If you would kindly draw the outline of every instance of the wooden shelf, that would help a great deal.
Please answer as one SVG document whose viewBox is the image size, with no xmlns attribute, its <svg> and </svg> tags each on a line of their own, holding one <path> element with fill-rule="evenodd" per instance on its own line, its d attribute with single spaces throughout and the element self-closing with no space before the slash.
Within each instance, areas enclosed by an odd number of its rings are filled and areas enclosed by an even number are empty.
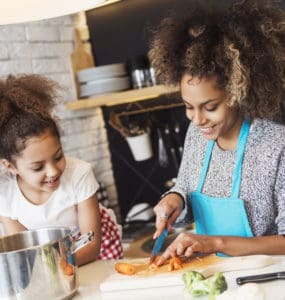
<svg viewBox="0 0 285 300">
<path fill-rule="evenodd" d="M 139 101 L 156 98 L 161 95 L 174 93 L 179 91 L 179 88 L 172 86 L 158 85 L 154 86 L 141 89 L 134 89 L 121 92 L 99 95 L 95 97 L 67 102 L 66 105 L 67 109 L 71 110 L 75 110 L 91 108 L 107 105 L 108 106 L 121 104 L 130 102 Z"/>
</svg>

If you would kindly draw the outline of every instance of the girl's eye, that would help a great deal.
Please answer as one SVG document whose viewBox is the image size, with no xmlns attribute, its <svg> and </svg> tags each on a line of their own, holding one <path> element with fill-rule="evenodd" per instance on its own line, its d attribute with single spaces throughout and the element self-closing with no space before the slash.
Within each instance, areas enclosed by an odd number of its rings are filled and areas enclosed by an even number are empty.
<svg viewBox="0 0 285 300">
<path fill-rule="evenodd" d="M 37 172 L 42 170 L 43 167 L 41 165 L 40 167 L 34 168 L 33 171 Z"/>
<path fill-rule="evenodd" d="M 63 154 L 58 155 L 56 158 L 55 156 L 55 161 L 59 161 L 63 158 Z"/>
</svg>

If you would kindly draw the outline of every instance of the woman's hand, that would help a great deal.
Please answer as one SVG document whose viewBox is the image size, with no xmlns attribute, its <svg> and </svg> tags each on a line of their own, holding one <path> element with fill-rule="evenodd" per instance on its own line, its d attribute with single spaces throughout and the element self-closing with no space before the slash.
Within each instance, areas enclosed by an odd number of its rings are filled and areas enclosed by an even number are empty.
<svg viewBox="0 0 285 300">
<path fill-rule="evenodd" d="M 169 231 L 171 229 L 172 225 L 176 220 L 177 218 L 181 213 L 183 208 L 183 204 L 184 200 L 183 199 L 179 194 L 175 193 L 170 193 L 160 200 L 160 202 L 154 207 L 154 211 L 156 215 L 156 231 L 154 234 L 153 238 L 157 238 L 162 232 L 166 227 Z"/>
<path fill-rule="evenodd" d="M 179 256 L 184 256 L 188 257 L 192 256 L 194 252 L 208 253 L 212 253 L 217 252 L 217 247 L 218 237 L 203 235 L 192 234 L 183 232 L 177 236 L 177 238 L 173 241 L 160 258 L 156 263 L 157 265 L 161 265 L 168 259 L 172 257 Z"/>
<path fill-rule="evenodd" d="M 183 232 L 177 236 L 177 237 L 169 246 L 156 263 L 156 265 L 162 265 L 167 260 L 172 257 L 181 256 L 191 257 L 196 252 L 207 254 L 219 252 L 231 256 L 240 256 L 260 254 L 265 255 L 284 255 L 285 251 L 285 238 L 281 235 L 249 237 L 225 236 L 213 236 L 193 234 Z"/>
</svg>

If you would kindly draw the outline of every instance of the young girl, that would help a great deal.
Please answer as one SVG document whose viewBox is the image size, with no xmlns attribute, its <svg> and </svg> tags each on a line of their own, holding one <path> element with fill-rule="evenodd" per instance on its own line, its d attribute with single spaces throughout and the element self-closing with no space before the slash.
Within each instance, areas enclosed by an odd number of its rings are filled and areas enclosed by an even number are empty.
<svg viewBox="0 0 285 300">
<path fill-rule="evenodd" d="M 159 235 L 165 227 L 170 228 L 187 204 L 191 205 L 195 223 L 196 234 L 182 233 L 168 248 L 157 263 L 161 264 L 167 258 L 177 255 L 191 256 L 194 252 L 211 253 L 223 253 L 231 256 L 257 254 L 285 254 L 285 127 L 272 121 L 277 117 L 284 93 L 285 53 L 285 11 L 273 1 L 265 0 L 244 0 L 232 5 L 228 11 L 215 12 L 194 8 L 184 20 L 181 16 L 164 20 L 155 35 L 150 54 L 152 62 L 162 82 L 179 85 L 187 116 L 191 122 L 186 136 L 183 157 L 175 186 L 163 197 L 154 209 L 157 216 L 155 238 Z"/>
<path fill-rule="evenodd" d="M 122 249 L 119 231 L 115 219 L 110 216 L 107 210 L 99 205 L 95 194 L 98 186 L 90 164 L 78 159 L 65 157 L 60 140 L 59 130 L 56 123 L 51 114 L 55 104 L 55 100 L 59 86 L 54 82 L 37 75 L 25 75 L 17 77 L 11 76 L 5 81 L 0 81 L 0 157 L 4 166 L 11 172 L 11 178 L 0 185 L 0 214 L 5 234 L 9 234 L 25 230 L 51 226 L 61 226 L 79 229 L 82 234 L 92 230 L 94 234 L 94 240 L 76 253 L 77 264 L 81 265 L 97 259 L 122 258 Z"/>
</svg>

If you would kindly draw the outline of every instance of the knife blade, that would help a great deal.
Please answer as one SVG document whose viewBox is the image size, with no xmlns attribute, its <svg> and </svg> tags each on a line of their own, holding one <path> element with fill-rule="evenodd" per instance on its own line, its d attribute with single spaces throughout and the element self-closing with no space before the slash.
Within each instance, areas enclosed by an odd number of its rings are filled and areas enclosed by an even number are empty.
<svg viewBox="0 0 285 300">
<path fill-rule="evenodd" d="M 154 244 L 154 246 L 151 255 L 150 260 L 150 264 L 152 264 L 155 259 L 155 258 L 159 253 L 163 245 L 165 239 L 168 234 L 168 229 L 167 231 L 166 227 L 156 240 Z"/>
<path fill-rule="evenodd" d="M 241 277 L 236 278 L 236 283 L 240 285 L 251 282 L 256 283 L 260 282 L 273 281 L 271 280 L 285 279 L 285 272 L 275 272 L 273 273 L 264 273 L 266 274 L 253 275 Z"/>
</svg>

